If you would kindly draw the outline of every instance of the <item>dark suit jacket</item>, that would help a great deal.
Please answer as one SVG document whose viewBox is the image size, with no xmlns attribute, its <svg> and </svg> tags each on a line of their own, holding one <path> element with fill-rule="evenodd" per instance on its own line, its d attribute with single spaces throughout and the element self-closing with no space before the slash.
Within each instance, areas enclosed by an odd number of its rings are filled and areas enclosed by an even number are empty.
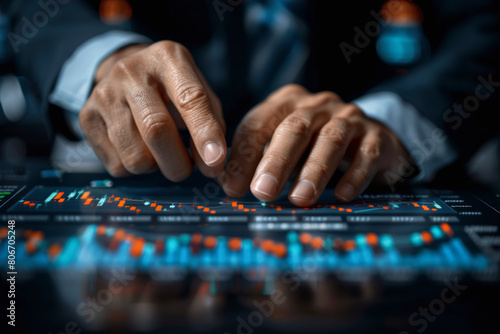
<svg viewBox="0 0 500 334">
<path fill-rule="evenodd" d="M 306 69 L 306 78 L 303 84 L 312 91 L 327 90 L 336 91 L 346 102 L 369 91 L 383 90 L 395 92 L 411 103 L 437 126 L 446 130 L 459 148 L 462 160 L 467 159 L 479 145 L 498 131 L 498 125 L 493 120 L 498 113 L 498 83 L 485 88 L 493 92 L 489 97 L 480 101 L 479 107 L 466 118 L 448 110 L 454 105 L 472 102 L 466 99 L 477 94 L 476 88 L 482 83 L 478 76 L 500 82 L 500 11 L 498 1 L 492 0 L 427 0 L 417 1 L 424 14 L 423 29 L 431 45 L 432 57 L 412 67 L 402 74 L 396 74 L 396 69 L 386 65 L 377 57 L 374 38 L 357 54 L 352 54 L 352 62 L 348 64 L 339 46 L 343 41 L 354 46 L 355 26 L 363 30 L 367 23 L 374 20 L 372 11 L 379 12 L 383 1 L 307 1 L 307 9 L 302 14 L 310 27 L 311 37 L 309 41 L 311 53 Z M 242 6 L 235 6 L 233 11 L 224 13 L 224 21 L 219 20 L 212 0 L 155 1 L 129 0 L 133 8 L 132 29 L 155 40 L 169 39 L 182 43 L 194 51 L 210 39 L 214 25 L 226 30 L 232 71 L 226 90 L 216 92 L 222 99 L 229 128 L 233 126 L 257 99 L 247 93 L 245 76 L 247 72 L 247 44 L 243 31 Z M 19 72 L 31 80 L 45 109 L 49 109 L 48 98 L 63 63 L 81 43 L 92 37 L 116 28 L 102 23 L 97 13 L 98 1 L 68 0 L 53 0 L 69 3 L 60 5 L 57 13 L 26 43 L 20 44 L 16 59 Z M 1 1 L 1 9 L 8 8 L 13 33 L 23 36 L 23 18 L 31 19 L 41 8 L 37 1 L 29 0 Z M 57 112 L 52 112 L 53 124 L 60 124 L 60 118 Z"/>
</svg>

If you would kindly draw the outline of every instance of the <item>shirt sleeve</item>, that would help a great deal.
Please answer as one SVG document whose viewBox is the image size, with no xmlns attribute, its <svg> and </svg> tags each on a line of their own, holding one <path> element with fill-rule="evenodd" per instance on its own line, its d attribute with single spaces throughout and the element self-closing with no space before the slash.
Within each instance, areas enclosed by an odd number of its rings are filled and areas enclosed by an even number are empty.
<svg viewBox="0 0 500 334">
<path fill-rule="evenodd" d="M 417 166 L 420 172 L 411 181 L 416 182 L 429 180 L 436 172 L 455 161 L 458 157 L 458 151 L 455 145 L 445 134 L 443 130 L 437 127 L 428 119 L 419 113 L 417 109 L 411 104 L 402 99 L 399 95 L 391 92 L 378 92 L 363 96 L 353 101 L 367 116 L 382 123 L 395 133 L 408 151 L 412 160 Z"/>
<path fill-rule="evenodd" d="M 92 89 L 95 72 L 101 61 L 114 52 L 128 45 L 135 44 L 146 44 L 151 43 L 151 40 L 144 36 L 130 32 L 113 30 L 91 38 L 77 48 L 69 58 L 65 62 L 62 67 L 53 90 L 49 96 L 49 102 L 61 108 L 65 111 L 64 116 L 69 127 L 77 137 L 83 138 L 78 120 L 78 114 L 85 103 Z"/>
</svg>

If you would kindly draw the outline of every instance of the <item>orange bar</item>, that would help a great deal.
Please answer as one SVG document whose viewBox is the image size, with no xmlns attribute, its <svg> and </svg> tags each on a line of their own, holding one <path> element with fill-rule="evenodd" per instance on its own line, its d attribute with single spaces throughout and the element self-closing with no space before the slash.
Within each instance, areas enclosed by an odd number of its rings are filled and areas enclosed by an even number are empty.
<svg viewBox="0 0 500 334">
<path fill-rule="evenodd" d="M 239 209 L 237 210 L 242 210 L 243 209 L 243 205 L 241 204 L 239 204 L 237 208 Z"/>
<path fill-rule="evenodd" d="M 272 240 L 268 239 L 266 240 L 265 240 L 260 244 L 263 250 L 267 253 L 269 253 L 273 251 L 274 247 L 274 242 Z"/>
<path fill-rule="evenodd" d="M 211 214 L 215 214 L 217 212 L 215 210 L 211 210 L 210 212 Z"/>
<path fill-rule="evenodd" d="M 356 242 L 355 244 L 354 240 L 348 240 L 347 241 L 346 240 L 344 244 L 344 248 L 346 251 L 350 251 L 353 250 L 356 246 Z"/>
<path fill-rule="evenodd" d="M 89 205 L 91 203 L 92 199 L 93 198 L 91 198 L 87 199 L 84 203 L 84 205 Z"/>
<path fill-rule="evenodd" d="M 421 237 L 424 242 L 428 244 L 432 242 L 432 237 L 430 233 L 426 231 L 421 233 Z"/>
<path fill-rule="evenodd" d="M 430 209 L 433 211 L 437 211 L 437 209 L 435 208 Z"/>
<path fill-rule="evenodd" d="M 26 205 L 30 203 L 30 201 L 24 201 L 23 204 Z"/>
<path fill-rule="evenodd" d="M 344 208 L 341 207 L 337 210 L 341 211 L 344 211 Z"/>
<path fill-rule="evenodd" d="M 120 199 L 120 197 L 116 197 L 115 199 L 114 197 L 114 201 L 119 201 Z"/>
<path fill-rule="evenodd" d="M 414 207 L 419 207 L 419 204 L 414 202 L 414 204 L 413 202 Z"/>
<path fill-rule="evenodd" d="M 49 248 L 47 252 L 49 257 L 52 259 L 56 258 L 60 253 L 62 249 L 61 245 L 58 243 L 53 243 Z"/>
<path fill-rule="evenodd" d="M 202 206 L 197 206 L 197 209 L 202 209 L 204 207 Z"/>
<path fill-rule="evenodd" d="M 155 203 L 153 203 L 149 206 L 152 207 L 156 207 L 157 204 Z"/>
<path fill-rule="evenodd" d="M 444 223 L 440 225 L 441 229 L 450 237 L 451 237 L 455 234 L 454 233 L 449 224 L 445 223 Z"/>
<path fill-rule="evenodd" d="M 137 207 L 134 206 L 130 207 L 131 212 L 132 211 L 135 211 L 137 209 L 135 208 Z"/>
<path fill-rule="evenodd" d="M 35 203 L 30 203 L 29 206 L 31 207 L 35 206 Z"/>
<path fill-rule="evenodd" d="M 232 202 L 232 207 L 237 207 L 237 202 L 232 201 L 234 202 Z"/>
<path fill-rule="evenodd" d="M 242 243 L 240 238 L 231 238 L 229 241 L 228 245 L 231 250 L 236 251 L 240 250 L 241 248 Z"/>
<path fill-rule="evenodd" d="M 309 244 L 311 242 L 312 238 L 312 236 L 308 233 L 304 233 L 300 234 L 300 235 L 299 239 L 302 244 Z"/>
<path fill-rule="evenodd" d="M 65 199 L 64 198 L 60 198 L 58 202 L 60 203 L 64 202 Z"/>
<path fill-rule="evenodd" d="M 282 207 L 281 206 L 277 206 L 276 210 L 278 211 L 282 211 Z"/>
<path fill-rule="evenodd" d="M 366 236 L 366 240 L 369 245 L 372 246 L 372 247 L 377 245 L 378 241 L 378 236 L 374 233 L 368 233 Z"/>
<path fill-rule="evenodd" d="M 290 211 L 293 213 L 291 214 L 295 214 L 296 211 L 294 210 Z M 255 209 L 252 209 L 252 211 L 255 211 Z"/>
<path fill-rule="evenodd" d="M 205 248 L 210 249 L 212 249 L 216 247 L 217 243 L 217 239 L 213 236 L 206 236 L 203 243 Z"/>
<path fill-rule="evenodd" d="M 86 199 L 90 193 L 91 192 L 86 191 L 88 192 L 84 192 L 80 198 L 82 199 Z"/>
<path fill-rule="evenodd" d="M 203 212 L 208 212 L 211 210 L 207 207 L 203 209 Z"/>
<path fill-rule="evenodd" d="M 253 212 L 255 212 L 257 210 L 254 208 L 250 210 Z M 294 213 L 294 212 L 293 211 L 293 213 Z"/>
<path fill-rule="evenodd" d="M 347 212 L 352 212 L 352 209 L 346 209 Z"/>
<path fill-rule="evenodd" d="M 121 200 L 118 205 L 118 207 L 123 207 L 125 203 L 125 200 Z"/>
<path fill-rule="evenodd" d="M 426 205 L 422 205 L 422 207 L 424 210 L 425 211 L 429 211 L 429 209 Z"/>
<path fill-rule="evenodd" d="M 145 242 L 143 238 L 138 238 L 134 240 L 130 249 L 130 255 L 133 257 L 137 258 L 141 256 L 142 254 Z"/>
<path fill-rule="evenodd" d="M 370 204 L 369 207 L 372 208 L 375 206 Z"/>
<path fill-rule="evenodd" d="M 322 248 L 324 244 L 324 240 L 320 237 L 314 237 L 311 242 L 311 246 L 315 249 L 320 249 Z"/>
<path fill-rule="evenodd" d="M 56 200 L 60 198 L 61 198 L 64 193 L 65 192 L 60 192 L 53 198 Z"/>
<path fill-rule="evenodd" d="M 0 239 L 2 239 L 6 238 L 8 233 L 8 228 L 6 227 L 4 227 L 0 229 Z"/>
<path fill-rule="evenodd" d="M 246 209 L 245 207 L 244 212 L 249 212 L 250 211 L 247 207 Z M 278 211 L 280 211 L 279 209 Z"/>
<path fill-rule="evenodd" d="M 337 206 L 333 205 L 329 207 L 332 209 L 335 209 L 336 207 Z"/>
<path fill-rule="evenodd" d="M 388 207 L 386 206 L 383 207 L 384 210 L 388 210 Z"/>
<path fill-rule="evenodd" d="M 285 244 L 281 243 L 274 245 L 272 252 L 273 252 L 275 256 L 279 258 L 283 258 L 286 257 L 287 253 L 287 248 Z"/>
<path fill-rule="evenodd" d="M 161 211 L 162 209 L 162 205 L 158 205 L 155 210 L 156 211 Z"/>
<path fill-rule="evenodd" d="M 98 235 L 104 235 L 106 231 L 106 227 L 102 225 L 100 225 L 99 227 L 98 225 L 97 231 L 96 231 Z"/>
</svg>

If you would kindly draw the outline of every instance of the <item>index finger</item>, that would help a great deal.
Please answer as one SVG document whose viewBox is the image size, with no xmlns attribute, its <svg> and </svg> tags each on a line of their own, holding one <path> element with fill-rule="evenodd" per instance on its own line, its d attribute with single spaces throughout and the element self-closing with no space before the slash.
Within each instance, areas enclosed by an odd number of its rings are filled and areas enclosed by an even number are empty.
<svg viewBox="0 0 500 334">
<path fill-rule="evenodd" d="M 159 61 L 164 65 L 159 67 L 157 75 L 163 84 L 167 95 L 177 109 L 188 129 L 198 152 L 207 166 L 217 166 L 225 160 L 227 149 L 223 128 L 220 106 L 210 98 L 211 92 L 197 68 L 189 52 L 181 45 L 171 42 L 166 42 L 163 46 L 166 50 L 162 53 L 165 57 Z"/>
</svg>

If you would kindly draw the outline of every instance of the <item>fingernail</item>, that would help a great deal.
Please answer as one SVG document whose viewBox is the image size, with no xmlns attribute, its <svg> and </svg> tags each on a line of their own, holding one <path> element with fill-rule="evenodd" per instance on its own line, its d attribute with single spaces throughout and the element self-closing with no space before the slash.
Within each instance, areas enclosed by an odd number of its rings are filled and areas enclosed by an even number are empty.
<svg viewBox="0 0 500 334">
<path fill-rule="evenodd" d="M 351 199 L 355 196 L 355 189 L 351 184 L 347 183 L 348 184 L 345 184 L 336 192 L 337 196 L 341 198 L 346 201 L 350 200 Z"/>
<path fill-rule="evenodd" d="M 297 183 L 297 184 L 289 197 L 293 197 L 306 200 L 312 200 L 315 195 L 316 191 L 314 186 L 313 183 L 307 180 L 302 180 Z"/>
<path fill-rule="evenodd" d="M 270 197 L 273 197 L 277 190 L 278 183 L 276 178 L 269 174 L 263 174 L 258 177 L 258 178 L 255 183 L 254 191 L 255 189 L 255 191 Z"/>
<path fill-rule="evenodd" d="M 205 144 L 203 152 L 204 160 L 207 165 L 210 165 L 217 161 L 223 153 L 223 151 L 220 147 L 220 146 L 213 142 L 209 142 Z"/>
</svg>

